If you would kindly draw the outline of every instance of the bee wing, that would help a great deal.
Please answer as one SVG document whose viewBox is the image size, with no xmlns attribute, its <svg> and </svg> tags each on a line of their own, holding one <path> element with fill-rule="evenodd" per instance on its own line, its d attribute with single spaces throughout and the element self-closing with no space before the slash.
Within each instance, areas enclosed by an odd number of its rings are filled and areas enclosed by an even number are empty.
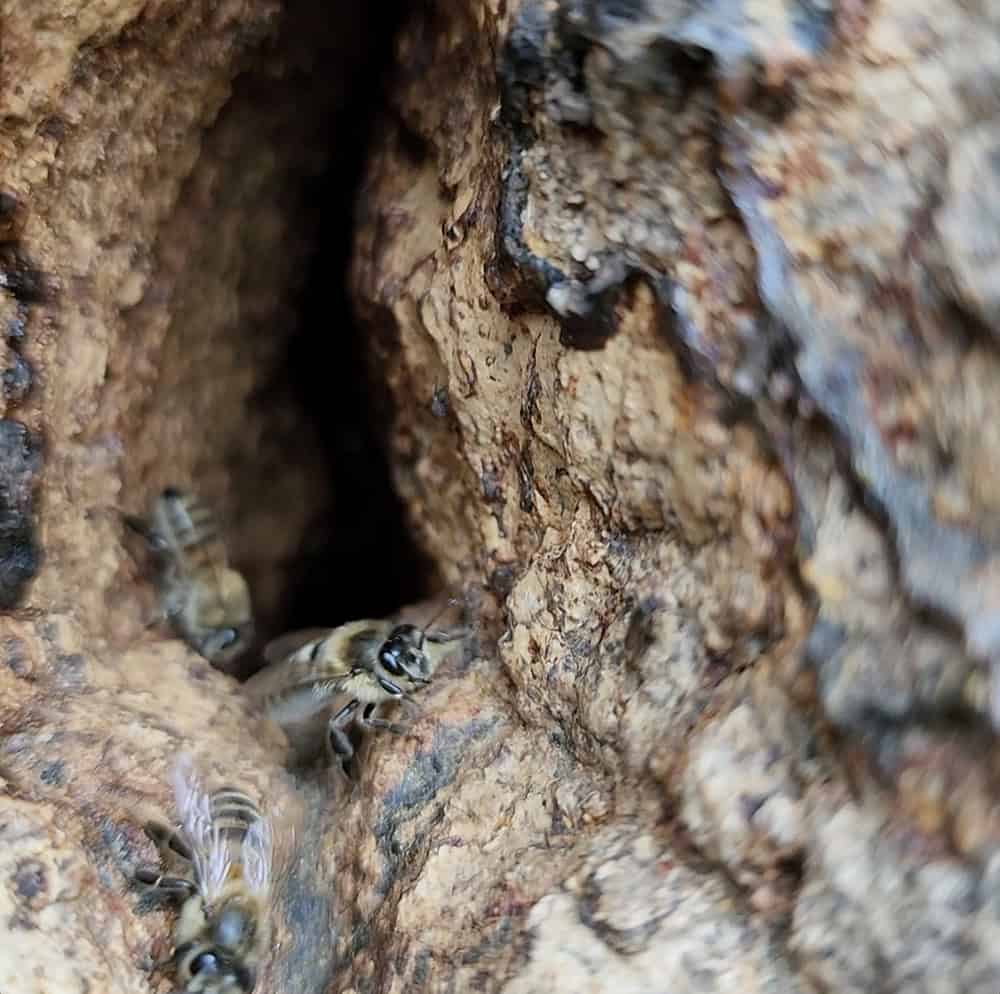
<svg viewBox="0 0 1000 994">
<path fill-rule="evenodd" d="M 263 708 L 267 716 L 280 725 L 305 721 L 327 706 L 336 694 L 338 686 L 342 681 L 333 680 L 290 687 L 286 684 L 284 674 L 263 674 L 254 675 L 255 686 L 251 687 L 245 685 L 245 689 Z"/>
<path fill-rule="evenodd" d="M 286 880 L 294 864 L 298 843 L 296 828 L 302 823 L 302 798 L 292 795 L 276 805 L 269 805 L 268 811 L 250 826 L 242 842 L 240 853 L 244 879 L 249 890 L 263 900 L 273 901 L 283 892 Z"/>
<path fill-rule="evenodd" d="M 178 758 L 172 776 L 176 802 L 183 832 L 190 847 L 199 890 L 206 902 L 211 902 L 220 892 L 229 872 L 231 864 L 230 855 L 223 835 L 214 821 L 211 811 L 210 797 L 200 783 L 190 756 L 185 753 Z"/>
<path fill-rule="evenodd" d="M 252 700 L 263 706 L 273 721 L 296 720 L 307 717 L 321 708 L 330 695 L 328 687 L 349 674 L 347 668 L 340 672 L 336 660 L 324 660 L 321 665 L 314 666 L 309 662 L 293 663 L 286 658 L 269 663 L 243 683 L 243 691 Z M 279 717 L 287 712 L 288 718 Z"/>
<path fill-rule="evenodd" d="M 273 640 L 264 648 L 263 655 L 268 662 L 274 664 L 282 661 L 305 645 L 326 637 L 335 629 L 317 627 L 304 629 L 284 634 Z"/>
<path fill-rule="evenodd" d="M 258 895 L 264 895 L 269 889 L 272 875 L 274 843 L 270 819 L 261 816 L 250 827 L 244 837 L 241 849 L 241 856 L 245 878 L 251 890 Z"/>
<path fill-rule="evenodd" d="M 272 885 L 273 889 L 280 890 L 287 895 L 290 880 L 299 872 L 309 873 L 314 871 L 315 862 L 304 862 L 302 850 L 305 843 L 305 831 L 298 831 L 294 826 L 284 825 L 281 836 L 280 849 L 275 856 Z"/>
</svg>

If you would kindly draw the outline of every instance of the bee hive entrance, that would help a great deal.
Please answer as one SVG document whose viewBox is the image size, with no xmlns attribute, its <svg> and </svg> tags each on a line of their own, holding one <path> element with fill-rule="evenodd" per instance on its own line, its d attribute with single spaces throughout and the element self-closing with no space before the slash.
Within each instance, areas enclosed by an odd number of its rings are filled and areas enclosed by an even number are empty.
<svg viewBox="0 0 1000 994">
<path fill-rule="evenodd" d="M 388 416 L 376 370 L 370 366 L 364 330 L 357 324 L 346 285 L 353 247 L 354 213 L 368 155 L 392 72 L 395 33 L 402 22 L 405 5 L 389 0 L 328 14 L 346 22 L 342 37 L 353 41 L 339 46 L 343 83 L 329 118 L 330 157 L 325 171 L 308 186 L 306 201 L 316 206 L 319 220 L 317 245 L 299 301 L 297 328 L 289 344 L 288 365 L 293 394 L 320 443 L 333 504 L 304 536 L 282 605 L 281 623 L 284 629 L 337 624 L 358 617 L 382 617 L 428 593 L 430 567 L 411 540 L 401 504 L 394 491 L 384 443 Z"/>
</svg>

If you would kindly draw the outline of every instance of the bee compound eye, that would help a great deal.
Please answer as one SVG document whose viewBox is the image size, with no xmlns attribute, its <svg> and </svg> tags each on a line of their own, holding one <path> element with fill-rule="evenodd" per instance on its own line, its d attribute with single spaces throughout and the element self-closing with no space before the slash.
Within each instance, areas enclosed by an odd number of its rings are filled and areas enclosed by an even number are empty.
<svg viewBox="0 0 1000 994">
<path fill-rule="evenodd" d="M 395 648 L 386 646 L 380 653 L 379 658 L 381 664 L 387 671 L 396 676 L 401 675 L 403 671 L 398 660 L 398 656 Z"/>
<path fill-rule="evenodd" d="M 237 629 L 231 628 L 214 630 L 202 643 L 202 654 L 209 658 L 214 658 L 231 649 L 237 641 L 239 636 Z"/>
<path fill-rule="evenodd" d="M 208 974 L 214 974 L 220 972 L 220 964 L 219 959 L 215 953 L 208 951 L 200 954 L 193 960 L 190 966 L 191 975 Z"/>
</svg>

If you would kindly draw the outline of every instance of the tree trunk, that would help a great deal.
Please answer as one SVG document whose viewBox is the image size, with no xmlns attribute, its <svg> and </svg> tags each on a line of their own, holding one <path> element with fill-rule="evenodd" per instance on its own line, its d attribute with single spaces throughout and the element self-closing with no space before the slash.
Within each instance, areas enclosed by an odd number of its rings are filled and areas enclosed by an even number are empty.
<svg viewBox="0 0 1000 994">
<path fill-rule="evenodd" d="M 140 832 L 146 807 L 170 811 L 169 765 L 183 748 L 218 775 L 245 781 L 295 833 L 297 861 L 277 889 L 275 944 L 258 991 L 393 994 L 397 992 L 996 992 L 1000 987 L 998 822 L 1000 605 L 998 308 L 996 289 L 1000 18 L 988 5 L 946 0 L 927 13 L 906 2 L 437 0 L 405 10 L 379 115 L 343 109 L 376 98 L 391 4 L 358 18 L 300 0 L 26 5 L 3 1 L 5 47 L 1 126 L 5 409 L 0 428 L 0 595 L 11 609 L 2 620 L 0 799 L 0 988 L 6 993 L 167 989 L 171 914 L 146 908 L 127 878 L 153 851 Z M 402 606 L 419 623 L 448 595 L 461 599 L 472 636 L 425 692 L 408 736 L 375 735 L 361 754 L 359 789 L 348 796 L 322 768 L 290 769 L 287 739 L 244 700 L 238 685 L 161 630 L 144 631 L 152 596 L 114 510 L 140 511 L 163 485 L 193 481 L 221 507 L 267 637 L 294 623 L 329 624 Z M 364 129 L 325 131 L 362 118 L 372 126 L 349 277 L 360 338 L 354 341 L 335 308 L 343 258 L 322 249 L 352 192 L 343 159 L 364 154 Z M 382 525 L 387 506 L 378 440 L 384 443 L 401 520 Z M 310 378 L 284 368 L 296 321 Z M 342 204 L 317 231 L 316 196 Z M 310 250 L 319 243 L 312 293 L 301 293 Z M 319 579 L 300 596 L 304 562 Z"/>
<path fill-rule="evenodd" d="M 0 186 L 6 211 L 0 278 L 6 334 L 2 358 L 5 391 L 0 454 L 0 594 L 11 611 L 1 619 L 0 720 L 4 795 L 0 820 L 0 986 L 6 994 L 150 991 L 165 982 L 152 965 L 169 954 L 172 913 L 151 908 L 128 883 L 136 864 L 156 858 L 141 828 L 151 810 L 174 819 L 169 772 L 184 749 L 211 773 L 244 782 L 291 815 L 304 797 L 281 768 L 286 746 L 281 734 L 251 711 L 231 678 L 214 670 L 161 627 L 144 631 L 155 605 L 142 554 L 127 542 L 119 511 L 141 514 L 164 485 L 193 486 L 222 513 L 237 561 L 249 579 L 264 635 L 278 623 L 294 557 L 312 518 L 328 506 L 320 443 L 282 375 L 297 290 L 315 235 L 303 185 L 324 167 L 327 152 L 315 139 L 338 82 L 317 71 L 324 37 L 270 0 L 89 3 L 11 0 L 0 5 L 3 64 Z M 288 939 L 306 983 L 286 989 L 323 990 L 330 968 L 324 862 L 289 886 L 287 904 L 317 909 Z"/>
</svg>

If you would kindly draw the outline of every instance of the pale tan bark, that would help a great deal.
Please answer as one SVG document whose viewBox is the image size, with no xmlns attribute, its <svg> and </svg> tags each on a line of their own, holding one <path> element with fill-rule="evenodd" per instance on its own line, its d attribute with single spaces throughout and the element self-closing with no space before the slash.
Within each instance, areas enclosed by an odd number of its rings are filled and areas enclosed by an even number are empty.
<svg viewBox="0 0 1000 994">
<path fill-rule="evenodd" d="M 291 400 L 244 405 L 278 365 L 292 319 L 288 304 L 314 233 L 288 196 L 331 150 L 316 147 L 328 58 L 301 91 L 288 65 L 321 52 L 317 35 L 265 1 L 5 5 L 2 111 L 3 319 L 20 334 L 5 344 L 0 595 L 20 605 L 1 619 L 0 990 L 141 992 L 168 982 L 149 967 L 169 950 L 169 915 L 144 911 L 126 878 L 150 853 L 138 811 L 169 806 L 168 763 L 183 745 L 225 775 L 244 780 L 297 823 L 300 860 L 280 891 L 276 953 L 261 989 L 290 992 L 549 991 L 997 991 L 998 985 L 996 753 L 989 689 L 996 644 L 996 370 L 992 211 L 998 22 L 988 4 L 748 2 L 646 3 L 443 0 L 414 12 L 397 45 L 398 68 L 359 202 L 352 288 L 376 380 L 393 400 L 385 434 L 409 526 L 451 595 L 463 597 L 475 637 L 423 696 L 424 712 L 407 738 L 376 737 L 363 754 L 357 795 L 339 796 L 322 774 L 290 775 L 285 738 L 244 703 L 237 685 L 161 632 L 142 632 L 151 594 L 108 507 L 139 507 L 160 485 L 195 476 L 224 510 L 263 614 L 273 620 L 311 514 L 329 504 L 317 455 Z M 28 588 L 34 548 L 44 564 Z"/>
</svg>

